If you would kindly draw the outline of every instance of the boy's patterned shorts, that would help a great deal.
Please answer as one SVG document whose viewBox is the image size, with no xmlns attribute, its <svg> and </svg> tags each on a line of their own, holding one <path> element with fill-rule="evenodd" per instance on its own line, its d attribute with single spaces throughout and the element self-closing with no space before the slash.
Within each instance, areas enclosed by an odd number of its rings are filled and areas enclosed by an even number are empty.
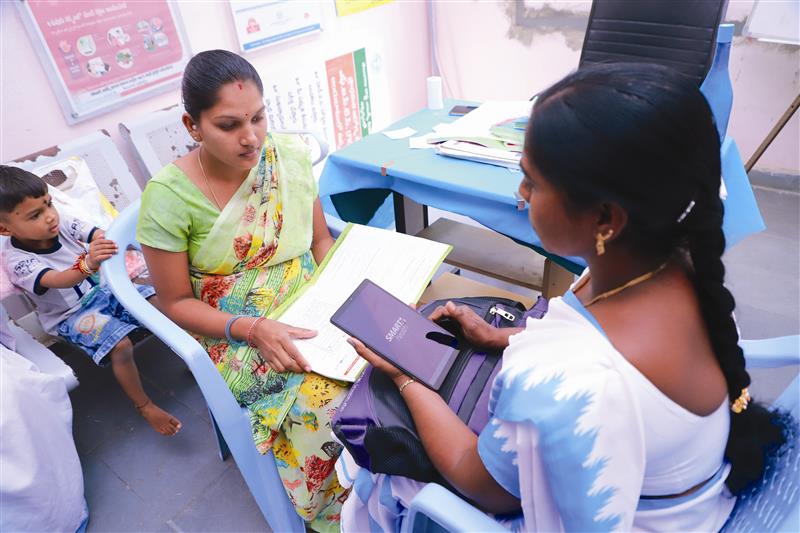
<svg viewBox="0 0 800 533">
<path fill-rule="evenodd" d="M 106 286 L 98 286 L 81 301 L 79 309 L 59 324 L 57 333 L 68 342 L 78 347 L 88 354 L 98 366 L 107 366 L 111 362 L 104 360 L 107 354 L 125 337 L 134 330 L 143 327 L 119 302 Z M 155 294 L 153 286 L 136 284 L 136 288 L 143 297 L 147 298 Z"/>
</svg>

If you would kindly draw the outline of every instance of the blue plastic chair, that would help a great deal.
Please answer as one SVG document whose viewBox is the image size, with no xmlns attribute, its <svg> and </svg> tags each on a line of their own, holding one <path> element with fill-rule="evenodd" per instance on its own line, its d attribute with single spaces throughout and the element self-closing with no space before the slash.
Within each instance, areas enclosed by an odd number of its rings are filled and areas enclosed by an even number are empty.
<svg viewBox="0 0 800 533">
<path fill-rule="evenodd" d="M 700 88 L 707 100 L 715 118 L 720 140 L 725 140 L 733 99 L 733 90 L 728 68 L 731 44 L 734 32 L 734 24 L 721 24 L 718 28 L 714 58 L 707 74 Z"/>
<path fill-rule="evenodd" d="M 258 452 L 253 441 L 248 412 L 237 403 L 224 380 L 201 345 L 191 336 L 142 298 L 127 275 L 123 254 L 117 254 L 102 264 L 101 271 L 110 289 L 125 308 L 184 361 L 192 373 L 207 403 L 220 448 L 220 457 L 223 461 L 230 452 L 233 457 L 255 500 L 271 529 L 277 532 L 305 532 L 305 523 L 296 512 L 288 497 L 278 473 L 272 452 L 263 455 Z M 140 201 L 137 200 L 122 211 L 107 232 L 106 237 L 116 242 L 122 251 L 129 247 L 140 248 L 135 236 Z"/>
<path fill-rule="evenodd" d="M 730 248 L 747 236 L 762 231 L 765 227 L 746 173 L 742 159 L 735 141 L 726 135 L 733 99 L 733 90 L 728 68 L 731 44 L 735 27 L 731 24 L 720 24 L 717 34 L 715 53 L 711 66 L 700 88 L 707 100 L 714 116 L 721 143 L 721 155 L 722 174 L 727 190 L 726 210 L 723 225 L 726 241 L 726 246 Z M 728 209 L 732 204 L 736 209 Z"/>
<path fill-rule="evenodd" d="M 760 486 L 739 497 L 731 515 L 721 531 L 726 533 L 743 532 L 800 532 L 800 436 L 795 431 L 783 449 L 778 461 L 767 470 Z M 402 532 L 450 531 L 455 532 L 483 531 L 487 532 L 508 531 L 505 527 L 452 492 L 438 484 L 428 484 L 411 501 L 407 516 L 402 525 Z M 749 366 L 754 368 L 775 367 L 800 364 L 800 335 L 767 339 L 740 341 Z M 792 414 L 796 421 L 800 413 L 800 375 L 792 382 L 773 405 Z"/>
</svg>

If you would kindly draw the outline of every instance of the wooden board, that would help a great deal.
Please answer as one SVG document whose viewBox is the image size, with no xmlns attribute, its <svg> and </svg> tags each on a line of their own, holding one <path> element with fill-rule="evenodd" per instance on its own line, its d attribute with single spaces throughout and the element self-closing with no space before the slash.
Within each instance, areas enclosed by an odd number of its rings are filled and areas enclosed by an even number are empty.
<svg viewBox="0 0 800 533">
<path fill-rule="evenodd" d="M 542 290 L 545 258 L 527 247 L 518 244 L 509 238 L 492 231 L 451 220 L 442 218 L 420 231 L 416 236 L 444 243 L 451 244 L 454 248 L 444 261 L 449 264 L 527 288 L 538 290 Z"/>
<path fill-rule="evenodd" d="M 443 273 L 428 286 L 420 298 L 420 304 L 427 303 L 434 300 L 476 296 L 492 296 L 512 299 L 520 302 L 528 309 L 533 306 L 536 298 L 523 295 L 486 284 L 450 273 Z"/>
</svg>

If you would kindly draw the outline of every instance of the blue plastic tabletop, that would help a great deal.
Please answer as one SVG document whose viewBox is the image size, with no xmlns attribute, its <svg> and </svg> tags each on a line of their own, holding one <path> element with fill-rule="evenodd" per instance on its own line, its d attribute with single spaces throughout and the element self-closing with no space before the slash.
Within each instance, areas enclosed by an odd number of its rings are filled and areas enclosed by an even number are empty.
<svg viewBox="0 0 800 533">
<path fill-rule="evenodd" d="M 562 258 L 548 254 L 541 248 L 541 241 L 530 225 L 527 208 L 518 211 L 515 194 L 522 176 L 519 171 L 437 155 L 434 149 L 409 149 L 408 138 L 393 140 L 380 133 L 374 133 L 330 155 L 321 175 L 319 193 L 321 197 L 365 189 L 388 189 L 406 196 L 418 203 L 467 216 L 489 228 L 530 246 L 574 272 L 579 272 L 586 263 L 580 258 Z M 722 146 L 723 174 L 728 192 L 724 225 L 729 247 L 747 235 L 760 231 L 765 227 L 735 144 L 729 137 Z M 420 135 L 431 131 L 436 124 L 456 120 L 447 113 L 453 105 L 475 103 L 461 100 L 447 100 L 442 110 L 421 110 L 391 125 L 387 130 L 411 127 Z"/>
</svg>

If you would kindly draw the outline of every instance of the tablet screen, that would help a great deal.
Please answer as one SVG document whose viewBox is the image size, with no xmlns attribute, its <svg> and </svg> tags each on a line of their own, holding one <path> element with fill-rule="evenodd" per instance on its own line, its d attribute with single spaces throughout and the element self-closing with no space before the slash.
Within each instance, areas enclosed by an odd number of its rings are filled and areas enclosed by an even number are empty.
<svg viewBox="0 0 800 533">
<path fill-rule="evenodd" d="M 452 365 L 458 352 L 457 339 L 448 332 L 369 280 L 364 280 L 331 318 L 332 323 L 350 335 L 357 338 L 373 351 L 416 379 L 434 389 L 438 389 Z"/>
</svg>

